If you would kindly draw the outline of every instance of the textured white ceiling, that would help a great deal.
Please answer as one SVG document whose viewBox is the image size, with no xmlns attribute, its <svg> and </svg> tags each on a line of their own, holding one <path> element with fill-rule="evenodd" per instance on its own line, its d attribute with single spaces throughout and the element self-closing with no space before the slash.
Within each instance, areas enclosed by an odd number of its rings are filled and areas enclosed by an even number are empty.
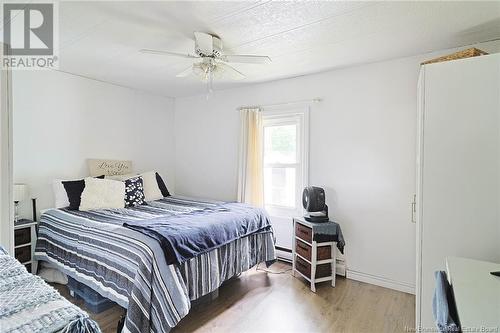
<svg viewBox="0 0 500 333">
<path fill-rule="evenodd" d="M 249 78 L 239 82 L 215 81 L 215 90 L 317 72 L 343 66 L 417 54 L 500 38 L 500 1 L 483 2 L 300 2 L 245 1 L 241 2 L 61 2 L 59 12 L 61 70 L 167 96 L 183 96 L 204 93 L 205 85 L 194 77 L 176 78 L 175 74 L 191 65 L 191 60 L 142 54 L 137 51 L 142 48 L 159 49 L 181 52 L 193 52 L 193 31 L 202 31 L 216 34 L 222 38 L 225 50 L 230 53 L 269 55 L 273 63 L 265 65 L 234 65 Z"/>
</svg>

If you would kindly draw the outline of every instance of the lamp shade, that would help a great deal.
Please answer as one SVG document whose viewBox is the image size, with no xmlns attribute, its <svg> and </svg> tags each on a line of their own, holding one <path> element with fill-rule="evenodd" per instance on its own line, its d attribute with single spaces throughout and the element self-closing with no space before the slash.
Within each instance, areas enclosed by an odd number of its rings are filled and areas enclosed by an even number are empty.
<svg viewBox="0 0 500 333">
<path fill-rule="evenodd" d="M 17 202 L 25 200 L 28 196 L 28 186 L 25 184 L 14 184 L 13 194 L 14 202 Z"/>
</svg>

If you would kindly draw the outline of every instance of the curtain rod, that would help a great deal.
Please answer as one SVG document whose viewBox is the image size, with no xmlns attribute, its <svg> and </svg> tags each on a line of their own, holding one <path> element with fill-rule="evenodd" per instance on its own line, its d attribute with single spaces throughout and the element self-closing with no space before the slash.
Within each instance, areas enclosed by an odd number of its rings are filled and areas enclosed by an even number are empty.
<svg viewBox="0 0 500 333">
<path fill-rule="evenodd" d="M 293 105 L 297 104 L 314 103 L 318 103 L 322 101 L 322 98 L 316 97 L 318 98 L 300 100 L 289 102 L 270 104 L 266 105 L 254 106 L 246 106 L 237 108 L 237 110 L 240 110 L 250 108 L 266 108 L 278 106 Z"/>
</svg>

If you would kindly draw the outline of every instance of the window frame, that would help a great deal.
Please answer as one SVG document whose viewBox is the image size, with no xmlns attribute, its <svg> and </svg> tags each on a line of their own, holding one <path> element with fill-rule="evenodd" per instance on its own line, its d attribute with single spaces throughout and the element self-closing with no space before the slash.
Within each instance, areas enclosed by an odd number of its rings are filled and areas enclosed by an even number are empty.
<svg viewBox="0 0 500 333">
<path fill-rule="evenodd" d="M 309 107 L 304 107 L 300 108 L 282 108 L 263 111 L 262 131 L 263 135 L 262 145 L 262 152 L 265 153 L 264 146 L 265 142 L 264 131 L 265 127 L 271 126 L 288 125 L 297 125 L 297 136 L 296 150 L 297 158 L 296 163 L 265 163 L 264 155 L 262 159 L 262 166 L 263 172 L 266 167 L 287 167 L 294 166 L 296 170 L 295 208 L 278 205 L 269 205 L 264 202 L 264 206 L 271 216 L 282 217 L 288 217 L 299 216 L 303 214 L 302 201 L 302 189 L 309 184 Z"/>
</svg>

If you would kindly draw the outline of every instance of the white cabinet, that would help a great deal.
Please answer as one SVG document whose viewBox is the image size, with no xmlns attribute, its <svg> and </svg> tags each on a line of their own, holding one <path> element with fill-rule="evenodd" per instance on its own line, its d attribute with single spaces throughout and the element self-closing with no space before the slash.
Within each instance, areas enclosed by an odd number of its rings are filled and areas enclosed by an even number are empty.
<svg viewBox="0 0 500 333">
<path fill-rule="evenodd" d="M 500 201 L 500 54 L 477 57 L 422 66 L 419 84 L 419 100 L 417 166 L 417 328 L 435 327 L 432 315 L 432 296 L 434 288 L 434 270 L 445 270 L 446 256 L 457 256 L 500 263 L 500 224 L 499 219 Z"/>
</svg>

